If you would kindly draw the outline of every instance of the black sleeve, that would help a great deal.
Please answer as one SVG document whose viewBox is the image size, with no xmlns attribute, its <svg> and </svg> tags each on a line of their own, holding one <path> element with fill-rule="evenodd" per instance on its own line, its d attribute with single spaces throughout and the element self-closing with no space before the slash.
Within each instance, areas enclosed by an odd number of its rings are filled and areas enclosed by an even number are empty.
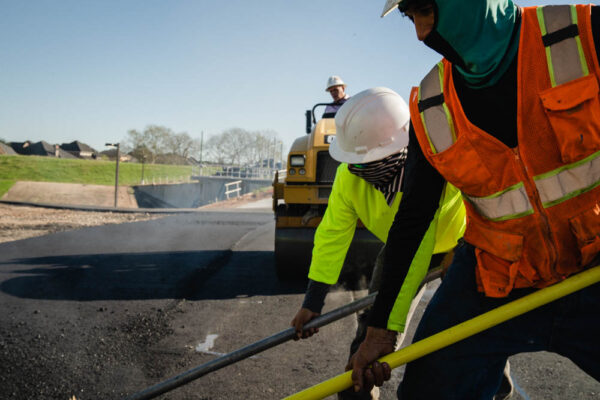
<svg viewBox="0 0 600 400">
<path fill-rule="evenodd" d="M 329 290 L 331 285 L 315 281 L 309 279 L 309 281 L 302 307 L 311 310 L 312 312 L 321 313 L 324 303 L 325 298 Z"/>
<path fill-rule="evenodd" d="M 594 40 L 596 51 L 596 55 L 600 64 L 600 6 L 592 6 L 591 18 L 592 28 L 592 32 Z"/>
<path fill-rule="evenodd" d="M 390 229 L 385 250 L 382 283 L 370 316 L 369 325 L 386 329 L 388 317 L 390 313 L 413 258 L 436 212 L 445 182 L 443 178 L 429 163 L 422 153 L 411 124 L 409 135 L 409 142 L 407 160 L 405 166 L 405 177 L 401 202 L 393 223 Z"/>
</svg>

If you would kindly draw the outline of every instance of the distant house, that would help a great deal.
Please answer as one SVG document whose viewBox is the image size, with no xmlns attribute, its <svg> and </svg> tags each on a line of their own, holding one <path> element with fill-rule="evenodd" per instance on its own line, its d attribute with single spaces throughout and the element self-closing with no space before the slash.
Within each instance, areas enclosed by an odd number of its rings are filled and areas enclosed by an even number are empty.
<svg viewBox="0 0 600 400">
<path fill-rule="evenodd" d="M 25 143 L 27 142 L 10 142 L 9 144 L 10 146 L 17 154 L 22 155 L 29 155 L 28 143 L 26 146 Z"/>
<path fill-rule="evenodd" d="M 53 145 L 43 141 L 33 143 L 29 141 L 23 142 L 11 142 L 10 145 L 13 150 L 18 154 L 23 155 L 28 155 L 47 156 L 61 158 L 77 158 L 70 153 L 61 149 L 59 145 Z"/>
<path fill-rule="evenodd" d="M 16 155 L 17 153 L 8 145 L 1 142 L 0 143 L 0 155 Z"/>
<path fill-rule="evenodd" d="M 99 154 L 107 158 L 113 162 L 116 158 L 117 151 L 115 148 L 111 148 L 101 152 Z M 122 162 L 132 162 L 134 163 L 139 161 L 136 158 L 129 154 L 127 154 L 120 152 L 119 155 L 119 161 Z"/>
<path fill-rule="evenodd" d="M 111 149 L 104 150 L 99 153 L 99 155 L 104 157 L 108 159 L 109 160 L 115 160 L 117 151 L 116 148 L 109 148 Z"/>
<path fill-rule="evenodd" d="M 68 152 L 74 156 L 79 158 L 92 159 L 97 159 L 98 152 L 86 144 L 78 141 L 74 141 L 70 143 L 64 143 L 60 145 L 61 149 Z"/>
<path fill-rule="evenodd" d="M 138 161 L 138 159 L 130 154 L 120 154 L 120 161 L 123 162 L 137 163 Z"/>
</svg>

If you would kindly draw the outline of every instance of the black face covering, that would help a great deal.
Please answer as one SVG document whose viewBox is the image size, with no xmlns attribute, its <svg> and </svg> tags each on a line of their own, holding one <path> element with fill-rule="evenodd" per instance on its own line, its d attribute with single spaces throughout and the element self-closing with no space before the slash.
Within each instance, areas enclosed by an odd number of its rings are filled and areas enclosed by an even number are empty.
<svg viewBox="0 0 600 400">
<path fill-rule="evenodd" d="M 407 148 L 403 148 L 400 152 L 391 155 L 383 159 L 363 164 L 348 164 L 348 168 L 350 172 L 370 183 L 378 190 L 383 193 L 388 205 L 392 204 L 395 198 L 395 194 L 400 191 L 404 170 L 404 166 L 407 154 Z"/>
<path fill-rule="evenodd" d="M 427 46 L 443 56 L 449 61 L 453 64 L 463 68 L 465 68 L 465 64 L 463 60 L 460 56 L 448 42 L 434 29 L 425 39 L 423 43 Z"/>
</svg>

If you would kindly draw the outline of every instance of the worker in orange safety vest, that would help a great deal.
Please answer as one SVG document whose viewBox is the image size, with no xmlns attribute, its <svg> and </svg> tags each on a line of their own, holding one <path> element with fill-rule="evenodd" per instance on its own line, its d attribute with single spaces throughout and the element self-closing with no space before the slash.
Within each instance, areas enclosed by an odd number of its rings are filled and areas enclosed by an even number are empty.
<svg viewBox="0 0 600 400">
<path fill-rule="evenodd" d="M 386 322 L 419 241 L 438 206 L 430 201 L 449 182 L 461 190 L 467 212 L 467 229 L 443 282 L 429 304 L 415 334 L 415 342 L 565 278 L 599 262 L 600 243 L 600 7 L 591 5 L 520 7 L 509 0 L 387 0 L 383 15 L 397 8 L 413 21 L 419 40 L 446 57 L 429 72 L 410 96 L 411 124 L 404 185 L 404 195 L 387 239 L 382 284 L 370 318 L 366 338 L 348 364 L 356 390 L 381 384 L 390 377 L 389 365 L 374 360 L 392 351 L 396 333 Z M 498 391 L 507 358 L 520 352 L 551 351 L 569 358 L 585 372 L 600 381 L 600 285 L 596 284 L 408 364 L 397 397 L 404 399 L 491 399 Z"/>
</svg>

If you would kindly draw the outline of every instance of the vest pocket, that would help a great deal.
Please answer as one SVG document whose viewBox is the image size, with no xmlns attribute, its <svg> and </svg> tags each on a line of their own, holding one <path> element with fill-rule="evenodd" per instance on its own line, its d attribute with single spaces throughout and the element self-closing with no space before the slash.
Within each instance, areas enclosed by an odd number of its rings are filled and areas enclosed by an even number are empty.
<svg viewBox="0 0 600 400">
<path fill-rule="evenodd" d="M 506 297 L 514 286 L 523 249 L 523 235 L 505 232 L 489 228 L 478 223 L 469 218 L 467 223 L 467 227 L 464 238 L 469 243 L 476 247 L 475 252 L 477 260 L 477 274 L 478 282 L 483 288 L 486 295 L 490 297 Z"/>
<path fill-rule="evenodd" d="M 563 163 L 571 163 L 581 159 L 600 149 L 600 107 L 598 83 L 593 73 L 583 77 L 544 91 L 539 95 L 559 145 L 561 155 Z"/>
<path fill-rule="evenodd" d="M 596 204 L 594 208 L 586 211 L 570 219 L 569 222 L 573 233 L 577 240 L 577 242 L 581 255 L 581 266 L 585 266 L 591 262 L 600 251 L 600 205 Z"/>
<path fill-rule="evenodd" d="M 442 175 L 449 182 L 465 193 L 479 193 L 482 191 L 490 193 L 495 193 L 498 189 L 492 176 L 479 154 L 469 140 L 466 137 L 462 136 L 447 149 L 439 153 L 430 153 L 431 161 L 433 165 Z M 470 167 L 463 167 L 467 165 Z"/>
</svg>

